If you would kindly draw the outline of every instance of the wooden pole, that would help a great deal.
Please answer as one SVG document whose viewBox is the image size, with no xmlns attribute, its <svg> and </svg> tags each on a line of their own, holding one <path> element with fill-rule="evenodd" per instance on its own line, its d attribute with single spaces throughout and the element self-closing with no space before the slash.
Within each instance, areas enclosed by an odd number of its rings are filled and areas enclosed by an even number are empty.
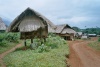
<svg viewBox="0 0 100 67">
<path fill-rule="evenodd" d="M 44 42 L 46 42 L 46 38 L 44 38 Z"/>
<path fill-rule="evenodd" d="M 26 38 L 24 42 L 25 48 L 27 46 L 26 43 Z"/>
<path fill-rule="evenodd" d="M 33 39 L 31 39 L 31 41 L 30 48 L 33 49 L 32 47 Z"/>
<path fill-rule="evenodd" d="M 31 45 L 33 43 L 33 39 L 31 39 Z"/>
</svg>

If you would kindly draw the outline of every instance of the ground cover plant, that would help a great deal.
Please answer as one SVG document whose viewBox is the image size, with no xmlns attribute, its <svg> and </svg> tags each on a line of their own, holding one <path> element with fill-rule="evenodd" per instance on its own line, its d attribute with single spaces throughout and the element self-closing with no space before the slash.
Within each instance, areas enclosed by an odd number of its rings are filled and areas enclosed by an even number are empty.
<svg viewBox="0 0 100 67">
<path fill-rule="evenodd" d="M 19 34 L 17 33 L 6 33 L 2 32 L 4 33 L 0 33 L 0 53 L 2 53 L 8 50 L 18 44 L 19 40 Z"/>
<path fill-rule="evenodd" d="M 26 51 L 21 50 L 17 50 L 13 52 L 8 55 L 3 59 L 5 63 L 7 66 L 8 67 L 66 67 L 66 65 L 65 60 L 68 59 L 64 56 L 69 54 L 69 48 L 65 40 L 59 37 L 60 36 L 53 35 L 49 35 L 47 39 L 46 38 L 47 42 L 44 43 L 37 46 L 38 45 L 33 46 L 32 44 L 33 49 L 34 48 L 33 50 L 29 49 L 25 50 Z M 37 40 L 34 41 L 36 45 L 36 41 L 37 43 L 40 40 L 35 41 Z M 28 39 L 27 44 L 28 42 L 30 43 Z"/>
<path fill-rule="evenodd" d="M 98 41 L 90 43 L 88 45 L 93 48 L 100 51 L 100 38 L 98 38 Z"/>
</svg>

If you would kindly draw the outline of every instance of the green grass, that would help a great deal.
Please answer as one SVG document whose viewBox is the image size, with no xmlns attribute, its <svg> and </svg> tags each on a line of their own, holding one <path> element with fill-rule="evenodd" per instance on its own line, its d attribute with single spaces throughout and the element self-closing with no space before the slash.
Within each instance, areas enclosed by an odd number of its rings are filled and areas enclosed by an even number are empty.
<svg viewBox="0 0 100 67">
<path fill-rule="evenodd" d="M 6 45 L 2 45 L 2 47 L 0 44 L 0 54 L 8 50 L 17 45 L 17 43 L 7 43 Z"/>
<path fill-rule="evenodd" d="M 64 44 L 66 45 L 60 45 L 59 48 L 53 49 L 48 52 L 37 53 L 35 50 L 31 50 L 29 49 L 25 51 L 21 50 L 19 50 L 15 51 L 4 57 L 4 59 L 3 59 L 5 63 L 7 66 L 8 67 L 66 67 L 67 66 L 65 62 L 66 59 L 68 59 L 64 56 L 67 54 L 68 56 L 69 52 L 69 48 L 68 45 Z"/>
<path fill-rule="evenodd" d="M 9 33 L 3 32 L 5 33 L 0 33 L 0 54 L 10 49 L 15 46 L 19 43 L 19 34 L 17 33 Z"/>
<path fill-rule="evenodd" d="M 96 41 L 98 42 L 93 42 L 88 44 L 88 46 L 89 46 L 97 50 L 100 50 L 100 42 Z"/>
<path fill-rule="evenodd" d="M 1 63 L 0 66 L 1 67 Z"/>
</svg>

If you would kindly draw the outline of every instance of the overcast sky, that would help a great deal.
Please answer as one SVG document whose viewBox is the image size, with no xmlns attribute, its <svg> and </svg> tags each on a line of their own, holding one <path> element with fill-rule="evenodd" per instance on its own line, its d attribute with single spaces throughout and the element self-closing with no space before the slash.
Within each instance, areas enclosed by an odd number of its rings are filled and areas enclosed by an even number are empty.
<svg viewBox="0 0 100 67">
<path fill-rule="evenodd" d="M 90 27 L 100 27 L 100 0 L 0 0 L 0 17 L 8 19 L 11 21 L 14 20 L 15 17 L 17 16 L 28 7 L 29 7 L 40 13 L 46 17 L 50 20 L 55 24 L 57 25 L 60 24 L 69 24 L 71 26 L 76 26 L 81 28 Z"/>
</svg>

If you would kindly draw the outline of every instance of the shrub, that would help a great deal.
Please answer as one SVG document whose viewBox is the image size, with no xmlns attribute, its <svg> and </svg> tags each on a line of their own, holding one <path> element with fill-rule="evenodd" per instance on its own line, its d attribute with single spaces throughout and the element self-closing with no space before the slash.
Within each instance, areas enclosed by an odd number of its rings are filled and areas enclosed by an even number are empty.
<svg viewBox="0 0 100 67">
<path fill-rule="evenodd" d="M 19 38 L 19 34 L 17 33 L 8 33 L 5 38 L 5 40 L 9 41 L 10 42 L 14 42 L 18 43 Z"/>
<path fill-rule="evenodd" d="M 58 48 L 60 44 L 61 45 L 66 44 L 66 41 L 60 37 L 56 35 L 55 36 L 55 37 L 51 35 L 50 34 L 46 40 L 46 43 L 45 44 L 50 47 L 52 48 L 50 49 Z"/>
<path fill-rule="evenodd" d="M 48 38 L 46 38 L 46 42 L 43 41 L 43 39 L 42 39 L 43 44 L 41 44 L 41 40 L 40 39 L 34 39 L 33 44 L 30 45 L 31 49 L 33 49 L 36 50 L 37 52 L 41 53 L 41 52 L 48 52 L 51 49 L 59 48 L 59 46 L 66 44 L 66 41 L 63 39 L 61 37 L 57 36 L 57 35 L 53 34 L 50 33 L 48 36 Z M 29 41 L 28 42 L 29 42 Z M 29 44 L 29 43 L 28 43 Z"/>
<path fill-rule="evenodd" d="M 100 42 L 100 36 L 98 39 L 98 42 Z"/>
<path fill-rule="evenodd" d="M 19 41 L 19 34 L 17 33 L 0 33 L 0 46 L 6 46 L 7 43 L 11 42 L 18 43 Z"/>
<path fill-rule="evenodd" d="M 5 34 L 4 33 L 0 33 L 0 46 L 4 46 L 7 42 L 5 40 Z"/>
<path fill-rule="evenodd" d="M 49 47 L 43 44 L 42 45 L 38 47 L 36 51 L 40 53 L 44 52 L 48 52 L 49 51 Z"/>
</svg>

